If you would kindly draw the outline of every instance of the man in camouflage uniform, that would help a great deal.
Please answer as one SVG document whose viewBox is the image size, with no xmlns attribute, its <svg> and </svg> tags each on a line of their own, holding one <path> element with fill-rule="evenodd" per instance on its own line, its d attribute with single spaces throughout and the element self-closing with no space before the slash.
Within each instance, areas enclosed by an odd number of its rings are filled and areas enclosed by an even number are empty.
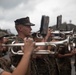
<svg viewBox="0 0 76 75">
<path fill-rule="evenodd" d="M 4 37 L 8 36 L 6 32 L 2 31 L 0 31 L 0 44 L 4 43 Z M 0 57 L 4 56 L 6 54 L 7 48 L 7 46 L 5 51 L 4 47 L 0 46 Z"/>
<path fill-rule="evenodd" d="M 3 57 L 0 58 L 0 75 L 28 75 L 26 74 L 27 73 L 27 69 L 28 69 L 29 63 L 30 62 L 30 58 L 33 51 L 35 47 L 35 43 L 33 43 L 33 39 L 29 38 L 28 39 L 24 39 L 24 48 L 23 48 L 24 54 L 18 66 L 16 67 L 16 69 L 15 68 L 13 72 L 11 71 L 11 67 L 10 67 L 11 66 L 10 63 L 8 63 L 8 61 L 4 58 Z M 1 43 L 0 44 L 1 45 Z M 3 44 L 3 43 L 2 44 Z M 12 72 L 12 73 L 11 73 Z"/>
<path fill-rule="evenodd" d="M 6 53 L 4 53 L 8 51 L 7 48 L 7 47 L 0 46 L 0 68 L 1 68 L 8 72 L 12 72 L 13 70 L 11 67 L 12 65 L 10 61 L 6 58 L 4 57 L 6 57 Z M 0 45 L 5 43 L 4 38 L 5 37 L 8 35 L 6 33 L 1 31 L 0 34 Z"/>
<path fill-rule="evenodd" d="M 23 18 L 15 20 L 15 27 L 18 33 L 18 34 L 15 40 L 14 39 L 14 43 L 23 43 L 25 37 L 28 37 L 26 38 L 30 37 L 31 31 L 31 29 L 32 31 L 31 26 L 34 26 L 34 24 L 33 24 L 29 21 L 29 17 L 25 17 L 27 18 Z M 10 58 L 11 57 L 12 64 L 15 66 L 17 66 L 22 57 L 22 55 L 17 55 L 11 54 Z M 17 46 L 12 48 L 15 52 L 16 52 L 23 49 L 20 48 L 22 47 Z"/>
<path fill-rule="evenodd" d="M 32 54 L 31 62 L 30 60 L 29 67 L 27 73 L 29 75 L 30 72 L 30 75 L 51 75 L 50 65 L 51 63 L 50 64 L 51 59 L 50 61 L 47 55 L 44 55 L 36 56 L 36 54 L 34 58 Z M 18 36 L 16 40 L 15 39 L 15 43 L 19 42 L 18 43 L 24 42 L 23 41 L 25 37 L 28 38 L 30 37 L 31 29 L 32 31 L 31 26 L 34 26 L 34 24 L 30 23 L 29 17 L 25 17 L 27 18 L 21 18 L 16 20 L 15 22 L 15 26 L 18 33 Z M 20 55 L 12 55 L 12 63 L 16 66 L 17 66 L 19 62 L 22 57 L 22 55 L 18 56 Z M 13 47 L 13 49 L 16 53 L 19 49 L 20 51 L 22 47 Z M 47 41 L 47 39 L 44 40 Z M 45 48 L 44 46 L 43 48 Z M 49 30 L 49 32 L 50 32 L 50 31 Z M 48 37 L 49 37 L 49 36 L 48 35 Z"/>
<path fill-rule="evenodd" d="M 68 50 L 68 44 L 65 43 L 66 44 L 58 45 L 56 46 L 56 55 L 55 56 L 56 57 L 56 63 L 57 63 L 58 71 L 59 71 L 59 75 L 71 75 L 71 56 L 73 56 L 76 53 L 75 50 L 70 50 L 70 51 Z M 58 34 L 58 35 L 55 35 L 56 37 L 55 37 L 55 40 L 53 36 L 53 41 L 59 41 L 65 39 L 65 37 L 63 38 L 64 37 Z M 57 33 L 56 33 L 57 34 Z M 59 36 L 58 36 L 59 35 Z M 60 38 L 60 39 L 59 39 Z"/>
<path fill-rule="evenodd" d="M 14 39 L 14 43 L 23 43 L 24 39 L 25 38 L 29 38 L 31 33 L 31 29 L 32 31 L 31 26 L 34 26 L 34 24 L 30 22 L 29 17 L 25 17 L 27 18 L 22 18 L 15 20 L 15 27 L 18 33 L 18 34 L 15 40 Z M 16 68 L 19 63 L 23 55 L 19 55 L 11 54 L 10 58 L 11 57 L 12 64 L 13 64 Z M 10 49 L 13 49 L 14 52 L 16 52 L 20 50 L 22 50 L 23 47 L 22 47 L 17 46 Z M 30 72 L 28 71 L 30 71 L 28 67 L 27 75 L 29 75 Z M 30 65 L 30 64 L 29 63 L 29 65 Z"/>
<path fill-rule="evenodd" d="M 71 65 L 71 56 L 72 56 L 76 53 L 73 51 L 69 52 L 71 51 L 69 51 L 67 46 L 65 45 L 61 45 L 63 46 L 59 46 L 58 48 L 57 61 L 59 70 L 59 74 L 62 75 L 71 75 L 71 68 L 72 70 Z"/>
</svg>

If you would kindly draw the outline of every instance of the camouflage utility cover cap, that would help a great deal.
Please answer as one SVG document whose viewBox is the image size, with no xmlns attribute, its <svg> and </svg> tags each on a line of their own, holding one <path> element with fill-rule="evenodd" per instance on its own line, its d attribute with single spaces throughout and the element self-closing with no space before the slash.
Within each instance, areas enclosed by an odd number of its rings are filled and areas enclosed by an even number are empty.
<svg viewBox="0 0 76 75">
<path fill-rule="evenodd" d="M 9 35 L 5 32 L 0 31 L 0 38 L 8 36 Z"/>
<path fill-rule="evenodd" d="M 29 17 L 24 17 L 26 18 L 21 18 L 14 21 L 15 23 L 15 25 L 19 25 L 19 24 L 27 26 L 29 25 L 30 26 L 34 26 L 36 24 L 31 23 Z"/>
</svg>

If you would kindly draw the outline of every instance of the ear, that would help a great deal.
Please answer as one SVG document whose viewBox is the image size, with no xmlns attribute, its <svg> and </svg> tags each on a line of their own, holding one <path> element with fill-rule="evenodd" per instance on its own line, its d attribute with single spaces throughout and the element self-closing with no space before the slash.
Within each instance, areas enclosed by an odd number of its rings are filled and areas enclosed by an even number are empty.
<svg viewBox="0 0 76 75">
<path fill-rule="evenodd" d="M 20 25 L 17 27 L 19 31 L 22 31 L 22 26 Z"/>
</svg>

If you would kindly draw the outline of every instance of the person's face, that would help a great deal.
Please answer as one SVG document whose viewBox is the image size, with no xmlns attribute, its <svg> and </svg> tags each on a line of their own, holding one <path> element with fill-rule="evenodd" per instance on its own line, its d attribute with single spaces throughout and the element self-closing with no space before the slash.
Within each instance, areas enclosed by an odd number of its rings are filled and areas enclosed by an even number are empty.
<svg viewBox="0 0 76 75">
<path fill-rule="evenodd" d="M 6 37 L 3 38 L 3 43 L 6 43 L 10 40 Z"/>
<path fill-rule="evenodd" d="M 22 33 L 26 36 L 30 36 L 31 34 L 31 30 L 32 30 L 31 26 L 22 26 Z"/>
</svg>

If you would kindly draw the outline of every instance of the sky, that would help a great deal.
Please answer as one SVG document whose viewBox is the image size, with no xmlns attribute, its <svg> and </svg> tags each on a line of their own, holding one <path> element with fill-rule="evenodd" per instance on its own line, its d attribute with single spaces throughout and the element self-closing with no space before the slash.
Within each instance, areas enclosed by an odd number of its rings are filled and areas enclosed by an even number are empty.
<svg viewBox="0 0 76 75">
<path fill-rule="evenodd" d="M 32 27 L 32 32 L 35 32 L 39 30 L 40 28 L 42 15 L 50 16 L 49 17 L 49 26 L 52 26 L 56 24 L 57 18 L 58 15 L 62 15 L 62 22 L 66 22 L 69 23 L 71 19 L 72 24 L 75 24 L 76 26 L 76 0 L 0 0 L 0 28 L 3 29 L 11 30 L 12 33 L 17 34 L 16 30 L 15 29 L 15 25 L 14 21 L 19 18 L 27 17 L 28 16 L 30 17 L 30 21 L 36 25 Z"/>
</svg>

